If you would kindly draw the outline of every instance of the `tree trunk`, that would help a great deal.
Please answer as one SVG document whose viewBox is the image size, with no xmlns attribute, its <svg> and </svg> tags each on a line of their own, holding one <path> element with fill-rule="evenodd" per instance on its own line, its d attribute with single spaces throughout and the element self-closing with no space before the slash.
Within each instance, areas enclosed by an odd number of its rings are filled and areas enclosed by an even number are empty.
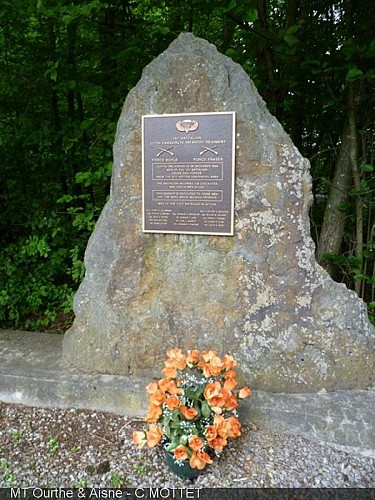
<svg viewBox="0 0 375 500">
<path fill-rule="evenodd" d="M 50 106 L 51 112 L 51 120 L 53 125 L 54 137 L 55 159 L 50 163 L 54 163 L 56 169 L 59 173 L 61 189 L 64 194 L 68 194 L 68 182 L 63 159 L 63 153 L 62 130 L 60 117 L 59 98 L 56 88 L 53 84 L 51 87 L 51 102 Z M 49 47 L 51 60 L 54 64 L 58 61 L 56 51 L 56 44 L 55 21 L 51 18 L 47 18 L 47 25 L 49 37 Z"/>
<path fill-rule="evenodd" d="M 363 202 L 361 194 L 361 175 L 358 163 L 358 138 L 356 122 L 356 100 L 358 100 L 358 95 L 355 89 L 354 82 L 349 82 L 348 93 L 348 117 L 351 140 L 351 148 L 349 153 L 355 191 L 356 191 L 355 199 L 356 223 L 355 254 L 359 263 L 358 270 L 361 274 L 363 265 Z M 356 278 L 355 283 L 355 290 L 359 296 L 361 296 L 362 280 Z"/>
<path fill-rule="evenodd" d="M 343 237 L 345 224 L 346 214 L 340 207 L 346 203 L 348 199 L 348 191 L 352 176 L 352 164 L 353 150 L 356 156 L 356 138 L 353 134 L 351 119 L 350 107 L 349 105 L 337 162 L 331 189 L 325 211 L 321 230 L 317 248 L 316 257 L 319 264 L 327 270 L 332 277 L 335 277 L 335 265 L 323 257 L 327 253 L 337 255 L 339 254 Z"/>
</svg>

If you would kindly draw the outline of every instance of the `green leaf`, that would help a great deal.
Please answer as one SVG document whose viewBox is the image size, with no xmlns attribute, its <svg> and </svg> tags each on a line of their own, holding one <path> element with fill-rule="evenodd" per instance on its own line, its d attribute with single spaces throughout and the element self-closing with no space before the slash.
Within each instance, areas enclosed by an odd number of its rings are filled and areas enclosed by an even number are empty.
<svg viewBox="0 0 375 500">
<path fill-rule="evenodd" d="M 239 62 L 241 58 L 241 56 L 238 52 L 238 51 L 232 48 L 229 48 L 225 53 L 225 54 L 236 62 Z"/>
<path fill-rule="evenodd" d="M 167 451 L 172 452 L 177 448 L 178 445 L 179 447 L 179 441 L 173 440 L 170 444 L 166 449 Z"/>
<path fill-rule="evenodd" d="M 362 273 L 358 273 L 354 275 L 354 279 L 357 280 L 359 280 L 366 281 L 367 277 Z"/>
<path fill-rule="evenodd" d="M 362 170 L 365 172 L 373 172 L 374 170 L 374 166 L 370 164 L 363 164 L 362 166 Z"/>
<path fill-rule="evenodd" d="M 185 445 L 188 443 L 188 436 L 186 435 L 182 435 L 180 438 L 180 444 Z"/>
<path fill-rule="evenodd" d="M 180 427 L 180 422 L 172 421 L 170 424 L 170 428 L 173 429 L 179 429 Z"/>
<path fill-rule="evenodd" d="M 375 252 L 374 250 L 370 248 L 371 249 L 365 249 L 363 252 L 363 256 L 366 258 L 371 259 L 375 257 Z"/>
<path fill-rule="evenodd" d="M 66 83 L 67 85 L 67 87 L 71 90 L 75 89 L 77 84 L 75 80 L 70 80 Z"/>
<path fill-rule="evenodd" d="M 324 253 L 323 255 L 323 259 L 327 261 L 332 262 L 335 264 L 339 265 L 344 263 L 345 261 L 345 260 L 344 256 L 340 255 L 336 255 L 332 253 Z"/>
<path fill-rule="evenodd" d="M 255 22 L 258 18 L 259 17 L 258 10 L 255 8 L 251 8 L 246 14 L 245 21 L 250 23 Z"/>
<path fill-rule="evenodd" d="M 62 20 L 65 25 L 69 25 L 73 20 L 73 17 L 69 15 L 64 15 L 62 18 Z"/>
<path fill-rule="evenodd" d="M 175 422 L 180 422 L 180 415 L 181 415 L 179 410 L 174 410 L 173 412 L 172 410 L 171 420 Z"/>
<path fill-rule="evenodd" d="M 206 402 L 203 402 L 202 405 L 201 412 L 202 410 L 202 415 L 206 418 L 210 417 L 211 414 L 211 410 L 209 406 Z"/>
<path fill-rule="evenodd" d="M 165 426 L 167 426 L 169 423 L 171 419 L 171 416 L 170 415 L 166 415 L 162 421 L 162 425 Z"/>
<path fill-rule="evenodd" d="M 57 200 L 57 203 L 68 203 L 75 199 L 72 195 L 65 195 L 61 197 Z"/>
<path fill-rule="evenodd" d="M 237 1 L 235 0 L 231 0 L 228 6 L 226 7 L 217 7 L 213 10 L 220 15 L 224 14 L 231 11 L 231 10 L 235 9 L 237 5 Z"/>
<path fill-rule="evenodd" d="M 204 388 L 203 386 L 193 387 L 195 386 L 188 388 L 187 388 L 185 392 L 185 394 L 187 397 L 188 398 L 195 401 L 199 400 L 203 394 L 204 390 Z"/>
<path fill-rule="evenodd" d="M 347 72 L 346 77 L 346 81 L 353 81 L 358 79 L 362 77 L 363 76 L 363 72 L 359 69 L 357 67 L 353 67 Z"/>
<path fill-rule="evenodd" d="M 283 40 L 290 46 L 292 46 L 298 43 L 299 41 L 299 40 L 296 36 L 286 34 L 288 35 L 284 35 Z"/>
<path fill-rule="evenodd" d="M 81 130 L 85 130 L 93 125 L 93 120 L 91 119 L 86 119 L 81 122 L 80 127 Z"/>
<path fill-rule="evenodd" d="M 369 48 L 367 50 L 364 55 L 366 57 L 375 57 L 375 37 L 370 44 Z"/>
<path fill-rule="evenodd" d="M 293 25 L 289 27 L 287 31 L 287 35 L 292 35 L 298 31 L 299 29 L 299 25 Z"/>
<path fill-rule="evenodd" d="M 349 256 L 347 260 L 349 265 L 353 268 L 360 268 L 362 264 L 362 260 L 355 256 Z"/>
<path fill-rule="evenodd" d="M 93 176 L 92 176 L 91 172 L 77 172 L 75 177 L 75 181 L 77 184 L 82 183 L 83 183 L 85 187 L 87 187 L 92 184 L 92 180 Z"/>
<path fill-rule="evenodd" d="M 336 207 L 337 210 L 341 212 L 346 212 L 350 207 L 350 206 L 347 202 L 341 201 Z"/>
</svg>

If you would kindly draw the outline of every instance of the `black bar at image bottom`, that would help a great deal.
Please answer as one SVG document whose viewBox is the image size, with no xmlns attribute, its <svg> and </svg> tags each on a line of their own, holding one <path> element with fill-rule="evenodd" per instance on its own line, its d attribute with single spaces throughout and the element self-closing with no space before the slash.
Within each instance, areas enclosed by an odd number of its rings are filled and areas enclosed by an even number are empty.
<svg viewBox="0 0 375 500">
<path fill-rule="evenodd" d="M 339 489 L 329 488 L 321 489 L 317 488 L 307 489 L 279 489 L 273 488 L 267 489 L 253 488 L 200 488 L 191 486 L 191 487 L 170 488 L 160 487 L 142 487 L 121 489 L 117 488 L 42 488 L 34 487 L 26 488 L 18 487 L 0 488 L 0 499 L 28 500 L 51 499 L 97 500 L 102 499 L 140 500 L 159 499 L 167 499 L 216 500 L 269 500 L 337 500 L 375 500 L 375 490 L 361 488 L 355 489 L 345 488 Z"/>
</svg>

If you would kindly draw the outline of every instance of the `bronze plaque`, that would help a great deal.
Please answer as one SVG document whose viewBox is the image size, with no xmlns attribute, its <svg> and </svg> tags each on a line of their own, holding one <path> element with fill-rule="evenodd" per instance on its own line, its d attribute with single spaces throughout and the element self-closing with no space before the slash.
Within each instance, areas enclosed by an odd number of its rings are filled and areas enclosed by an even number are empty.
<svg viewBox="0 0 375 500">
<path fill-rule="evenodd" d="M 157 233 L 233 235 L 234 201 L 235 112 L 214 112 L 206 113 L 156 115 L 142 116 L 143 172 L 143 231 Z"/>
</svg>

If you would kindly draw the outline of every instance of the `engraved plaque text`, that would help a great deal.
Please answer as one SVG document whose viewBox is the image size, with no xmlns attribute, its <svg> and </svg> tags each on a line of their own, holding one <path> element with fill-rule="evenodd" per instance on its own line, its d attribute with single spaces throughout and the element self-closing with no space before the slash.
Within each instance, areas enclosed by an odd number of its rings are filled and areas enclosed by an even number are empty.
<svg viewBox="0 0 375 500">
<path fill-rule="evenodd" d="M 233 235 L 234 163 L 234 144 L 235 112 L 230 112 L 166 115 L 150 115 L 142 117 L 143 169 L 143 232 L 224 235 Z"/>
</svg>

